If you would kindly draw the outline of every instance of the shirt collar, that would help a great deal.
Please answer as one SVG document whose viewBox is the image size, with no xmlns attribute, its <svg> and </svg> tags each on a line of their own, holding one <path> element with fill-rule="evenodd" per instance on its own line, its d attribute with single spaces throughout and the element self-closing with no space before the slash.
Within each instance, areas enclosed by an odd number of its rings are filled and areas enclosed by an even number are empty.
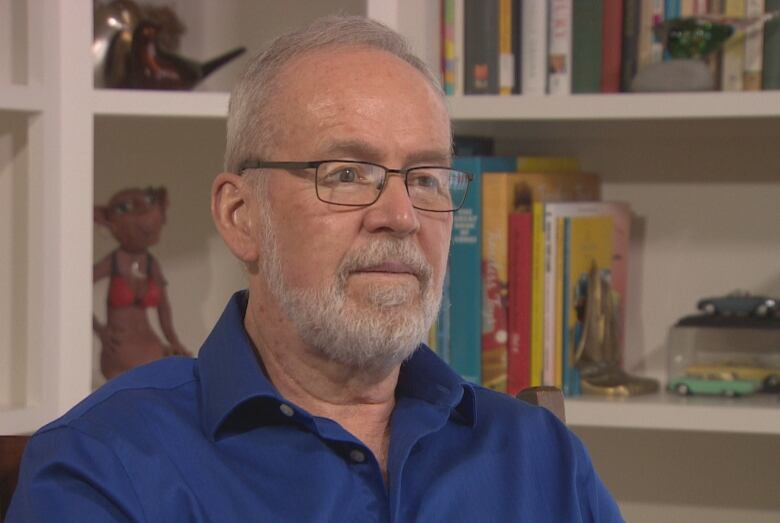
<svg viewBox="0 0 780 523">
<path fill-rule="evenodd" d="M 267 400 L 277 405 L 285 401 L 265 375 L 255 348 L 244 327 L 244 320 L 248 299 L 248 291 L 241 291 L 234 294 L 199 352 L 197 366 L 201 386 L 204 430 L 211 437 L 215 439 L 221 427 L 239 407 L 253 400 Z M 476 411 L 474 388 L 446 365 L 429 349 L 423 345 L 402 365 L 397 390 L 398 397 L 407 396 L 452 409 L 452 418 L 471 426 L 475 424 Z"/>
</svg>

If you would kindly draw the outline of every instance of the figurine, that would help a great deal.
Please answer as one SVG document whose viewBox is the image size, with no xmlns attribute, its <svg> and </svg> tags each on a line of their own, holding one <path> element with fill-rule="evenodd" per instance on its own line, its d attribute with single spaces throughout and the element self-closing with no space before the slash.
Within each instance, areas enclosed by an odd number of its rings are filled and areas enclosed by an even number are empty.
<svg viewBox="0 0 780 523">
<path fill-rule="evenodd" d="M 166 282 L 160 265 L 147 249 L 159 241 L 161 230 L 165 222 L 168 203 L 166 188 L 150 188 L 143 189 L 135 188 L 121 190 L 112 197 L 107 206 L 94 206 L 94 220 L 96 224 L 107 227 L 120 246 L 93 266 L 93 281 L 110 278 L 107 300 L 107 323 L 103 324 L 93 315 L 93 329 L 101 341 L 100 365 L 102 373 L 108 380 L 131 368 L 171 355 L 191 355 L 181 344 L 173 328 L 171 309 L 166 290 Z M 163 343 L 152 329 L 148 316 L 149 308 L 156 308 L 160 325 L 168 344 Z"/>
<path fill-rule="evenodd" d="M 106 3 L 93 0 L 94 19 L 92 51 L 94 62 L 94 87 L 154 89 L 190 89 L 218 68 L 244 52 L 245 48 L 237 48 L 203 63 L 176 55 L 179 40 L 185 29 L 182 23 L 171 9 L 166 7 L 142 6 L 131 0 L 116 0 Z"/>
</svg>

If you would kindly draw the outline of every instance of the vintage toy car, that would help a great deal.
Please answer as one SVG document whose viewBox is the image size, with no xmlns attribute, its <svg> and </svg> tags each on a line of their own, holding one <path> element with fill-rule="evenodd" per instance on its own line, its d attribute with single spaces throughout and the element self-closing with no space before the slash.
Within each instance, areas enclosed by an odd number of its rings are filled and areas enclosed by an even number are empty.
<svg viewBox="0 0 780 523">
<path fill-rule="evenodd" d="M 764 365 L 759 362 L 724 362 L 726 363 L 703 364 L 695 365 L 687 369 L 687 373 L 698 375 L 727 374 L 732 374 L 738 379 L 756 381 L 761 384 L 761 390 L 765 392 L 780 392 L 780 368 L 771 367 Z"/>
<path fill-rule="evenodd" d="M 765 296 L 752 295 L 744 292 L 735 291 L 725 296 L 719 297 L 712 297 L 701 299 L 697 304 L 697 308 L 708 314 L 715 315 L 732 315 L 747 316 L 752 315 L 761 317 L 765 317 L 776 312 L 780 308 L 780 304 L 776 299 Z"/>
<path fill-rule="evenodd" d="M 722 371 L 703 372 L 691 366 L 687 371 L 685 375 L 673 378 L 669 383 L 669 388 L 678 394 L 683 395 L 701 394 L 706 395 L 721 395 L 729 397 L 734 397 L 752 394 L 760 390 L 762 381 L 753 379 L 740 379 L 734 372 Z"/>
</svg>

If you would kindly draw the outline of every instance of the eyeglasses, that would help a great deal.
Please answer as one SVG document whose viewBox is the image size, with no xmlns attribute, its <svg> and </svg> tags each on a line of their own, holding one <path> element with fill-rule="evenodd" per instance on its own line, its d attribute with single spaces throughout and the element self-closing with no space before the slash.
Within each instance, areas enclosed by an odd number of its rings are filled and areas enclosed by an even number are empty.
<svg viewBox="0 0 780 523">
<path fill-rule="evenodd" d="M 347 160 L 327 160 L 323 161 L 297 162 L 251 161 L 241 164 L 240 173 L 250 169 L 271 168 L 294 170 L 315 169 L 315 189 L 318 199 L 326 203 L 337 205 L 360 207 L 373 205 L 379 198 L 390 175 L 402 176 L 413 207 L 420 210 L 438 212 L 452 212 L 458 210 L 463 204 L 467 194 L 469 185 L 474 177 L 469 173 L 441 166 L 418 166 L 402 169 L 391 169 L 375 163 Z"/>
</svg>

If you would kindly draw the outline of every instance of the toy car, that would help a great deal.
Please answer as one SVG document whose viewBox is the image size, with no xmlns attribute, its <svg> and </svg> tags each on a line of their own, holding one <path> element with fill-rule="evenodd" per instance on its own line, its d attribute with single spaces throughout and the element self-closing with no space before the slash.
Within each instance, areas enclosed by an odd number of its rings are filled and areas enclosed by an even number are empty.
<svg viewBox="0 0 780 523">
<path fill-rule="evenodd" d="M 697 308 L 711 315 L 732 315 L 747 316 L 752 315 L 761 317 L 765 317 L 776 312 L 780 306 L 777 300 L 769 297 L 753 295 L 742 292 L 733 292 L 725 296 L 719 297 L 712 297 L 701 299 L 697 304 Z"/>
<path fill-rule="evenodd" d="M 690 367 L 685 375 L 671 379 L 669 383 L 669 388 L 678 394 L 683 396 L 696 394 L 711 395 L 721 395 L 729 397 L 734 397 L 752 394 L 760 390 L 761 384 L 760 380 L 740 379 L 732 372 L 716 372 L 700 373 Z"/>
<path fill-rule="evenodd" d="M 762 392 L 780 392 L 780 368 L 776 368 L 765 366 L 758 362 L 727 362 L 725 363 L 703 364 L 695 365 L 687 369 L 687 373 L 698 375 L 727 374 L 732 374 L 738 379 L 756 381 L 760 383 Z"/>
</svg>

